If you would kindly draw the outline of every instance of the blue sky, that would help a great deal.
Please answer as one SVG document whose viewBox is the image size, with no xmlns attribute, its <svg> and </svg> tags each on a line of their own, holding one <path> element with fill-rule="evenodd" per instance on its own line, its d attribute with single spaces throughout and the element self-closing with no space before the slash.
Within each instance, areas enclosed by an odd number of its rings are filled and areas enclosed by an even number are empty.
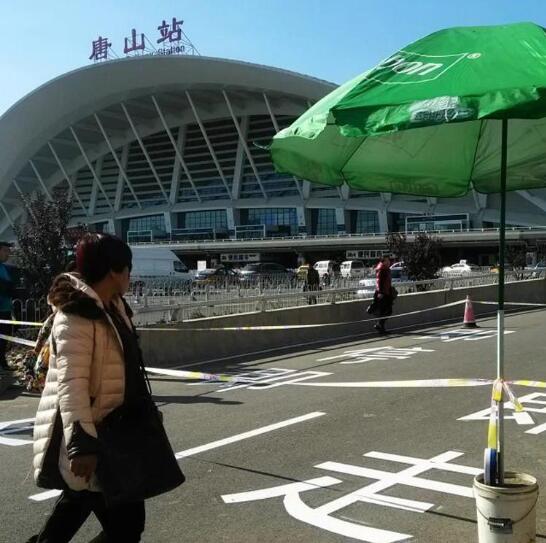
<svg viewBox="0 0 546 543">
<path fill-rule="evenodd" d="M 237 59 L 285 68 L 340 83 L 363 71 L 403 46 L 435 30 L 450 26 L 495 24 L 528 20 L 546 26 L 546 0 L 459 0 L 455 3 L 442 0 L 195 0 L 191 2 L 183 0 L 47 0 L 0 0 L 0 64 L 3 76 L 0 97 L 0 114 L 19 99 L 41 84 L 63 73 L 90 63 L 91 43 L 99 34 L 109 38 L 118 54 L 122 54 L 124 37 L 129 35 L 132 27 L 153 37 L 163 19 L 169 20 L 174 16 L 184 20 L 184 30 L 203 55 Z"/>
</svg>

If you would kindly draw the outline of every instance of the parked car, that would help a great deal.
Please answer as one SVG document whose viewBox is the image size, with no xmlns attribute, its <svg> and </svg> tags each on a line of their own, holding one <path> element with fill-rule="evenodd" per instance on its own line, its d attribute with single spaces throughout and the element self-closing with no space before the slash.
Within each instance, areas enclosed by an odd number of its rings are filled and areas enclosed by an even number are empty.
<svg viewBox="0 0 546 543">
<path fill-rule="evenodd" d="M 293 273 L 283 266 L 281 264 L 268 262 L 257 263 L 247 264 L 239 273 L 239 280 L 244 284 L 262 281 L 272 282 L 287 281 L 293 278 Z"/>
<path fill-rule="evenodd" d="M 361 260 L 349 260 L 341 263 L 340 269 L 340 273 L 343 278 L 360 278 L 365 277 L 367 273 L 367 269 L 364 264 Z"/>
<path fill-rule="evenodd" d="M 454 264 L 450 266 L 447 266 L 441 269 L 441 273 L 447 275 L 453 276 L 464 275 L 468 275 L 481 272 L 481 268 L 477 265 L 468 263 L 466 260 L 462 260 L 458 263 Z"/>
<path fill-rule="evenodd" d="M 324 260 L 322 261 L 317 261 L 313 266 L 317 271 L 322 282 L 330 280 L 336 277 L 339 273 L 340 268 L 338 263 L 332 260 Z"/>
<path fill-rule="evenodd" d="M 232 270 L 222 266 L 214 268 L 209 268 L 197 271 L 192 283 L 195 286 L 215 285 L 216 286 L 233 284 L 237 282 L 239 278 L 238 274 Z"/>
<path fill-rule="evenodd" d="M 163 248 L 154 248 L 130 247 L 133 255 L 131 277 L 170 277 L 190 281 L 194 278 L 187 267 L 171 250 Z"/>
</svg>

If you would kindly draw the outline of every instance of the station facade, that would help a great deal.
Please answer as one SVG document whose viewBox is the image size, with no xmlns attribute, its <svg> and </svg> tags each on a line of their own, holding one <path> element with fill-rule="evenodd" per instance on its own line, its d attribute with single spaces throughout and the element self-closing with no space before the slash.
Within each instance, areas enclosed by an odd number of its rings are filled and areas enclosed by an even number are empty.
<svg viewBox="0 0 546 543">
<path fill-rule="evenodd" d="M 494 227 L 498 221 L 498 196 L 473 193 L 458 199 L 421 198 L 319 186 L 275 171 L 266 147 L 273 136 L 336 86 L 331 83 L 281 69 L 228 60 L 187 55 L 140 56 L 95 64 L 62 75 L 25 96 L 0 118 L 0 237 L 13 237 L 13 225 L 24 218 L 26 211 L 20 195 L 41 192 L 49 199 L 57 186 L 67 189 L 74 199 L 73 224 L 86 223 L 94 230 L 115 233 L 130 243 L 178 243 L 178 253 L 193 259 L 205 256 L 222 262 L 251 260 L 275 253 L 282 259 L 293 260 L 295 254 L 313 250 L 312 246 L 291 250 L 269 243 L 270 250 L 244 249 L 244 242 L 218 249 L 218 241 L 325 237 L 316 258 L 331 253 L 340 259 L 347 251 L 380 250 L 386 231 L 438 231 L 461 232 Z M 513 193 L 508 196 L 508 221 L 510 225 L 532 227 L 545 225 L 546 192 L 536 190 Z M 347 235 L 354 237 L 354 245 L 340 248 L 335 237 Z M 377 236 L 377 243 L 362 247 L 358 236 Z M 494 258 L 495 249 L 482 245 L 481 260 Z"/>
</svg>

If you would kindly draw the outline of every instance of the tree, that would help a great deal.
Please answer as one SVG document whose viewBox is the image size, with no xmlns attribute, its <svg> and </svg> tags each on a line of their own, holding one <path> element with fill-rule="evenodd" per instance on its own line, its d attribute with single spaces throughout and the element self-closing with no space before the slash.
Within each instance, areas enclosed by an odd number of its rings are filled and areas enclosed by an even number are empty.
<svg viewBox="0 0 546 543">
<path fill-rule="evenodd" d="M 74 245 L 86 230 L 84 226 L 69 228 L 69 224 L 73 203 L 66 190 L 62 189 L 53 190 L 52 199 L 48 200 L 42 195 L 31 197 L 27 195 L 23 197 L 23 203 L 27 211 L 27 216 L 25 221 L 14 226 L 17 243 L 17 249 L 14 256 L 25 278 L 30 296 L 38 299 L 46 295 L 55 276 L 64 271 L 69 261 L 72 257 Z"/>
<path fill-rule="evenodd" d="M 509 268 L 513 270 L 516 280 L 522 280 L 524 277 L 524 270 L 526 266 L 526 257 L 527 249 L 525 243 L 515 244 L 507 245 L 506 250 L 506 262 Z"/>
<path fill-rule="evenodd" d="M 397 256 L 399 260 L 404 262 L 409 279 L 417 281 L 427 280 L 436 278 L 440 263 L 440 250 L 441 244 L 439 239 L 426 233 L 422 232 L 415 235 L 414 241 L 408 241 L 406 235 L 402 233 L 392 233 L 387 235 L 387 246 L 390 252 Z"/>
</svg>

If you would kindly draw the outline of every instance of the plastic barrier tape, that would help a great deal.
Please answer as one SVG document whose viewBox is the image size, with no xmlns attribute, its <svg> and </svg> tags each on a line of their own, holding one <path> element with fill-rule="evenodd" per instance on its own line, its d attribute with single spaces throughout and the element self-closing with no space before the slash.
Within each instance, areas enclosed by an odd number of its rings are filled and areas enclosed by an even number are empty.
<svg viewBox="0 0 546 543">
<path fill-rule="evenodd" d="M 207 331 L 254 331 L 281 330 L 315 328 L 358 324 L 360 323 L 376 321 L 377 317 L 353 321 L 314 324 L 292 325 L 274 325 L 252 326 L 226 327 L 196 328 L 138 328 L 138 330 L 163 331 L 179 331 L 184 332 Z M 434 310 L 457 306 L 466 303 L 466 299 L 430 308 L 394 315 L 387 317 L 389 320 L 427 312 Z"/>
<path fill-rule="evenodd" d="M 0 335 L 0 339 L 2 339 L 34 348 L 36 346 L 36 342 L 34 341 L 12 336 L 1 334 Z"/>
<path fill-rule="evenodd" d="M 247 379 L 239 377 L 222 374 L 212 374 L 192 371 L 174 370 L 146 367 L 146 372 L 149 373 L 183 378 L 184 379 L 200 380 L 222 382 L 252 382 Z"/>
<path fill-rule="evenodd" d="M 0 324 L 16 325 L 23 326 L 31 326 L 40 327 L 44 324 L 40 322 L 16 321 L 18 320 L 6 320 L 0 319 Z"/>
</svg>

